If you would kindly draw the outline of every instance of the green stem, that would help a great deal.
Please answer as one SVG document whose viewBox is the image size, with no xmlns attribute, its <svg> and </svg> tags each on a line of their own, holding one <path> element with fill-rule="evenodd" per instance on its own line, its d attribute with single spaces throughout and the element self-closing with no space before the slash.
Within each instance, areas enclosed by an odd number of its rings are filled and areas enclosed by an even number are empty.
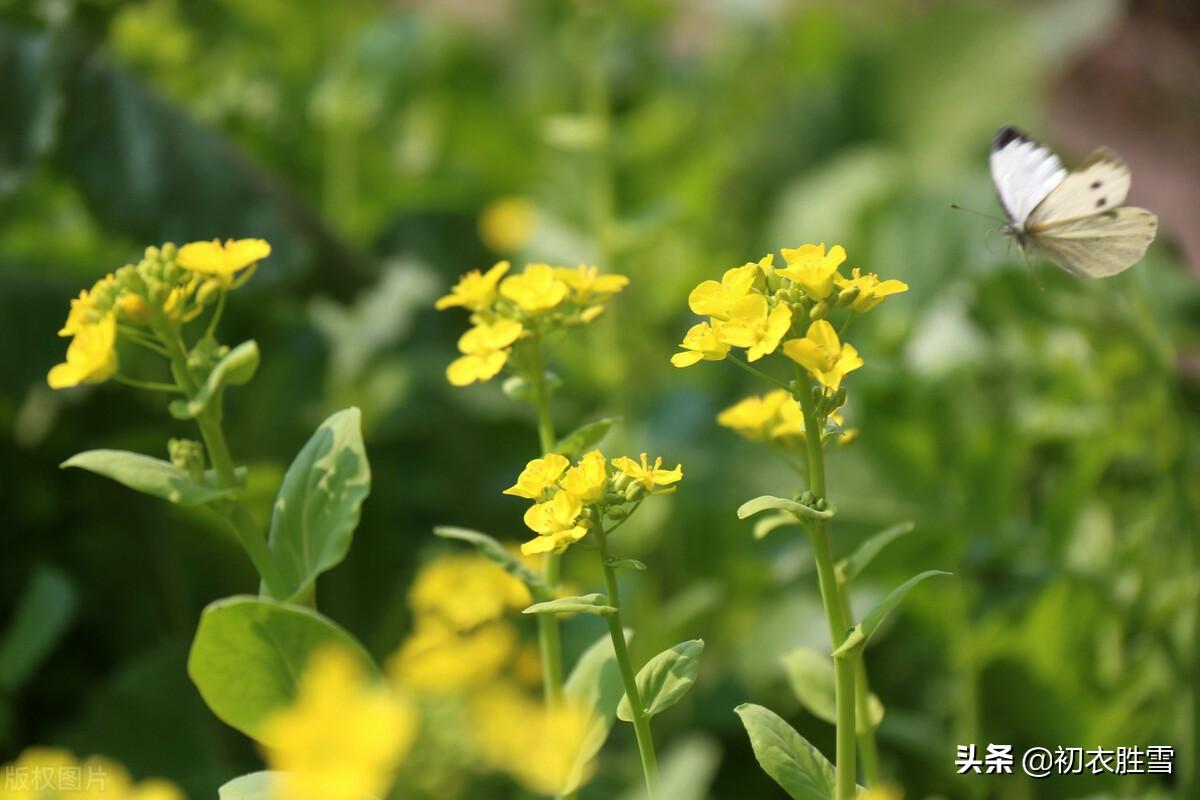
<svg viewBox="0 0 1200 800">
<path fill-rule="evenodd" d="M 607 621 L 619 670 L 629 705 L 649 800 L 656 800 L 658 785 L 658 768 L 650 724 L 636 682 L 636 677 L 626 643 L 621 619 L 619 589 L 616 572 L 609 563 L 607 536 L 601 520 L 597 517 L 592 522 L 605 579 L 609 605 L 617 609 L 615 613 L 607 617 Z"/>
<path fill-rule="evenodd" d="M 181 389 L 175 384 L 170 383 L 140 380 L 118 374 L 113 375 L 114 381 L 126 385 L 144 390 L 168 393 L 181 393 Z"/>
<path fill-rule="evenodd" d="M 835 698 L 837 725 L 834 800 L 853 800 L 857 791 L 856 780 L 856 751 L 855 664 L 853 658 L 835 658 Z M 847 602 L 843 602 L 837 579 L 828 527 L 824 521 L 815 521 L 808 529 L 812 542 L 822 600 L 827 619 L 831 642 L 834 650 L 842 644 L 850 628 Z M 821 433 L 809 380 L 803 379 L 797 395 L 805 421 L 810 490 L 820 499 L 826 499 L 825 469 Z"/>
<path fill-rule="evenodd" d="M 855 678 L 855 699 L 858 746 L 859 755 L 861 762 L 864 785 L 869 787 L 879 782 L 879 768 L 878 751 L 874 729 L 871 721 L 870 690 L 862 649 L 857 649 L 850 657 L 854 664 Z M 838 588 L 843 620 L 852 621 L 852 611 L 849 606 L 849 583 L 839 574 Z"/>
</svg>

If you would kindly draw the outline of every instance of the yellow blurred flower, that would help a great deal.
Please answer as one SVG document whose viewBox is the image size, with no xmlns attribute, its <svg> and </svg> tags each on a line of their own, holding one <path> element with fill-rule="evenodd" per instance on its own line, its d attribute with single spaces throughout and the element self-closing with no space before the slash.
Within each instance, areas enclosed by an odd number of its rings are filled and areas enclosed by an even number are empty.
<svg viewBox="0 0 1200 800">
<path fill-rule="evenodd" d="M 790 444 L 803 441 L 805 429 L 803 415 L 795 400 L 787 390 L 779 389 L 760 396 L 751 396 L 722 411 L 717 418 L 718 424 L 731 429 L 749 439 L 757 441 L 775 440 Z"/>
<path fill-rule="evenodd" d="M 515 196 L 497 198 L 487 205 L 481 213 L 479 221 L 479 235 L 484 244 L 492 250 L 499 253 L 511 253 L 517 251 L 527 243 L 536 229 L 539 215 L 537 207 L 527 198 Z"/>
<path fill-rule="evenodd" d="M 355 655 L 344 649 L 334 647 L 320 650 L 311 657 L 300 680 L 297 697 L 290 707 L 273 713 L 264 724 L 262 734 L 268 768 L 279 771 L 281 785 L 275 795 L 283 800 L 357 800 L 382 795 L 389 789 L 396 770 L 415 738 L 418 720 L 412 707 L 384 683 L 371 680 Z"/>
<path fill-rule="evenodd" d="M 421 616 L 433 615 L 445 621 L 458 631 L 468 631 L 484 623 L 500 618 L 507 610 L 524 608 L 532 602 L 528 589 L 521 581 L 505 572 L 500 566 L 478 553 L 463 553 L 439 558 L 423 566 L 417 574 L 409 590 L 409 603 L 414 614 Z"/>
<path fill-rule="evenodd" d="M 722 328 L 720 336 L 723 341 L 733 346 L 747 348 L 746 359 L 752 362 L 775 351 L 783 337 L 790 329 L 792 321 L 792 311 L 788 305 L 780 303 L 770 310 L 767 298 L 757 293 L 744 298 L 733 306 L 729 322 Z"/>
<path fill-rule="evenodd" d="M 574 269 L 559 267 L 554 268 L 554 275 L 570 289 L 572 301 L 581 305 L 585 305 L 608 298 L 624 289 L 629 284 L 629 277 L 617 274 L 600 274 L 597 266 L 587 265 L 580 265 Z"/>
<path fill-rule="evenodd" d="M 458 348 L 464 355 L 452 362 L 447 369 L 447 378 L 452 385 L 465 386 L 475 382 L 489 380 L 502 370 L 510 353 L 509 347 L 519 338 L 523 331 L 522 325 L 515 320 L 502 319 L 490 324 L 480 324 L 468 330 L 459 339 Z"/>
<path fill-rule="evenodd" d="M 224 288 L 229 288 L 232 284 L 236 273 L 254 265 L 271 254 L 271 246 L 263 239 L 254 239 L 228 240 L 223 244 L 218 240 L 195 242 L 187 244 L 179 248 L 175 263 L 186 269 L 216 277 Z"/>
<path fill-rule="evenodd" d="M 65 362 L 56 365 L 48 372 L 47 383 L 53 389 L 69 388 L 85 383 L 100 383 L 112 377 L 117 372 L 118 362 L 116 347 L 117 325 L 115 314 L 110 312 L 101 317 L 98 322 L 83 324 L 77 328 L 67 350 Z"/>
<path fill-rule="evenodd" d="M 500 684 L 482 693 L 472 703 L 475 740 L 483 758 L 496 769 L 510 775 L 527 789 L 539 795 L 557 796 L 573 791 L 589 779 L 593 770 L 593 764 L 580 762 L 580 756 L 593 724 L 592 712 L 587 708 L 569 701 L 555 707 L 548 707 L 511 686 Z"/>
<path fill-rule="evenodd" d="M 648 492 L 652 492 L 656 486 L 669 486 L 681 480 L 683 476 L 681 465 L 677 465 L 674 469 L 668 470 L 662 469 L 663 458 L 658 456 L 653 464 L 649 463 L 647 453 L 643 452 L 640 456 L 640 463 L 628 457 L 624 456 L 613 459 L 612 465 L 631 480 L 640 484 Z"/>
<path fill-rule="evenodd" d="M 442 310 L 453 307 L 462 307 L 474 312 L 489 308 L 496 299 L 497 287 L 500 280 L 510 268 L 509 261 L 500 261 L 485 273 L 473 270 L 463 275 L 455 286 L 451 288 L 451 293 L 440 298 L 435 303 L 435 309 Z"/>
<path fill-rule="evenodd" d="M 836 245 L 826 254 L 824 243 L 818 245 L 814 244 L 806 244 L 794 249 L 785 249 L 781 251 L 787 264 L 786 268 L 776 268 L 776 274 L 787 278 L 797 285 L 813 300 L 823 300 L 832 292 L 838 268 L 846 260 L 846 252 L 842 246 Z"/>
<path fill-rule="evenodd" d="M 184 794 L 172 784 L 163 780 L 151 779 L 136 785 L 122 765 L 102 757 L 90 757 L 80 762 L 68 751 L 54 748 L 32 747 L 23 751 L 17 760 L 0 768 L 4 778 L 0 786 L 0 800 L 184 800 Z"/>
<path fill-rule="evenodd" d="M 524 513 L 524 523 L 539 535 L 521 545 L 521 552 L 528 555 L 549 552 L 562 553 L 569 545 L 582 539 L 588 532 L 586 521 L 579 521 L 583 508 L 579 499 L 564 491 L 560 491 L 551 500 L 533 505 Z"/>
<path fill-rule="evenodd" d="M 671 358 L 671 363 L 678 368 L 690 366 L 702 360 L 715 361 L 723 360 L 728 354 L 731 345 L 722 339 L 721 334 L 723 323 L 715 320 L 711 323 L 698 323 L 689 329 L 680 345 L 684 352 L 675 353 Z"/>
<path fill-rule="evenodd" d="M 885 297 L 896 294 L 905 292 L 909 289 L 908 285 L 901 281 L 893 279 L 881 281 L 875 273 L 862 274 L 860 268 L 853 268 L 851 279 L 837 278 L 837 284 L 843 293 L 851 289 L 857 290 L 849 306 L 856 312 L 867 312 L 882 302 Z"/>
<path fill-rule="evenodd" d="M 706 280 L 695 287 L 689 295 L 688 301 L 690 309 L 696 314 L 722 320 L 727 319 L 730 315 L 734 305 L 747 296 L 762 273 L 756 263 L 748 263 L 743 266 L 727 270 L 720 281 Z"/>
<path fill-rule="evenodd" d="M 516 631 L 504 621 L 488 622 L 468 632 L 460 632 L 436 617 L 420 617 L 413 631 L 389 661 L 388 673 L 397 684 L 414 690 L 441 693 L 451 693 L 485 684 L 493 680 L 511 660 L 518 643 Z"/>
<path fill-rule="evenodd" d="M 893 784 L 885 784 L 875 786 L 865 790 L 858 795 L 856 800 L 903 800 L 903 791 L 897 786 Z"/>
<path fill-rule="evenodd" d="M 554 486 L 570 465 L 570 461 L 566 457 L 556 453 L 550 453 L 543 457 L 529 461 L 514 485 L 502 493 L 534 500 L 539 500 L 546 490 Z"/>
<path fill-rule="evenodd" d="M 583 457 L 576 466 L 570 468 L 561 481 L 561 490 L 584 504 L 594 503 L 602 498 L 608 485 L 607 463 L 603 454 L 598 450 L 592 450 Z"/>
<path fill-rule="evenodd" d="M 517 304 L 524 312 L 537 313 L 551 309 L 563 302 L 567 297 L 569 290 L 567 285 L 557 277 L 555 268 L 546 264 L 529 264 L 522 273 L 507 277 L 500 285 L 501 295 Z"/>
<path fill-rule="evenodd" d="M 827 320 L 818 320 L 810 325 L 805 338 L 791 340 L 784 343 L 783 353 L 802 366 L 821 384 L 831 390 L 837 390 L 846 374 L 862 366 L 863 362 L 853 345 L 841 343 L 832 325 Z"/>
</svg>

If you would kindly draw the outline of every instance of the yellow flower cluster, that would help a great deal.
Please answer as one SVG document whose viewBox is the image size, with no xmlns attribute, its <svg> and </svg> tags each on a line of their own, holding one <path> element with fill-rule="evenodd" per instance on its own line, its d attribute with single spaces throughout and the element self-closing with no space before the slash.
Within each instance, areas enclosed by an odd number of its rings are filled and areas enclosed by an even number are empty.
<svg viewBox="0 0 1200 800">
<path fill-rule="evenodd" d="M 0 785 L 0 800 L 184 800 L 184 794 L 172 784 L 161 780 L 148 780 L 136 785 L 122 765 L 100 757 L 91 757 L 81 761 L 65 750 L 35 747 L 24 751 L 16 761 L 0 768 L 4 778 Z"/>
<path fill-rule="evenodd" d="M 788 448 L 802 448 L 805 442 L 805 423 L 802 411 L 788 390 L 778 389 L 761 396 L 755 395 L 746 398 L 720 412 L 717 417 L 718 424 L 731 429 L 749 440 L 776 444 Z M 828 411 L 826 419 L 833 424 L 838 436 L 837 443 L 844 446 L 850 443 L 857 437 L 857 429 L 842 429 L 845 420 L 837 410 L 832 408 Z"/>
<path fill-rule="evenodd" d="M 459 307 L 471 312 L 471 328 L 459 338 L 458 347 L 461 354 L 447 369 L 447 378 L 455 387 L 492 379 L 505 367 L 514 346 L 522 339 L 545 334 L 557 328 L 586 324 L 603 314 L 606 302 L 628 284 L 626 276 L 601 274 L 595 266 L 581 265 L 575 269 L 544 264 L 528 264 L 522 273 L 508 275 L 511 264 L 504 260 L 485 272 L 474 270 L 461 277 L 449 294 L 437 300 L 435 306 L 438 310 Z"/>
<path fill-rule="evenodd" d="M 46 378 L 50 388 L 59 389 L 106 381 L 118 373 L 117 340 L 122 333 L 136 337 L 143 331 L 148 332 L 152 341 L 168 331 L 196 318 L 224 291 L 243 285 L 253 272 L 257 262 L 270 254 L 270 245 L 259 238 L 225 242 L 196 242 L 177 248 L 169 242 L 160 248 L 149 247 L 137 265 L 127 265 L 106 276 L 71 302 L 67 320 L 58 335 L 72 338 L 64 362 L 53 367 Z"/>
<path fill-rule="evenodd" d="M 882 280 L 855 268 L 848 279 L 838 269 L 847 257 L 844 248 L 836 245 L 827 252 L 824 245 L 806 244 L 799 248 L 781 250 L 786 266 L 776 268 L 773 254 L 727 271 L 720 281 L 706 279 L 689 294 L 689 306 L 694 313 L 709 318 L 688 330 L 672 362 L 677 367 L 686 367 L 703 360 L 716 361 L 726 359 L 733 347 L 744 348 L 746 361 L 753 362 L 778 350 L 802 367 L 823 386 L 832 391 L 838 390 L 845 375 L 863 365 L 854 346 L 842 343 L 826 316 L 837 307 L 860 313 L 874 309 L 885 297 L 906 291 L 908 286 L 899 280 Z"/>
<path fill-rule="evenodd" d="M 293 705 L 268 717 L 262 735 L 269 767 L 277 772 L 281 784 L 274 795 L 282 800 L 360 800 L 383 795 L 390 787 L 398 767 L 414 741 L 418 726 L 415 710 L 405 698 L 383 682 L 370 679 L 356 656 L 343 649 L 335 647 L 315 652 L 301 677 L 298 695 Z"/>
<path fill-rule="evenodd" d="M 524 514 L 524 522 L 537 536 L 521 545 L 522 554 L 561 553 L 585 536 L 600 513 L 621 519 L 628 514 L 630 504 L 636 504 L 647 494 L 659 494 L 673 491 L 673 485 L 682 479 L 682 468 L 679 464 L 673 469 L 663 469 L 661 456 L 651 463 L 643 452 L 638 460 L 622 456 L 609 462 L 598 449 L 583 455 L 574 466 L 561 454 L 552 453 L 528 462 L 515 484 L 503 493 L 535 501 Z"/>
</svg>

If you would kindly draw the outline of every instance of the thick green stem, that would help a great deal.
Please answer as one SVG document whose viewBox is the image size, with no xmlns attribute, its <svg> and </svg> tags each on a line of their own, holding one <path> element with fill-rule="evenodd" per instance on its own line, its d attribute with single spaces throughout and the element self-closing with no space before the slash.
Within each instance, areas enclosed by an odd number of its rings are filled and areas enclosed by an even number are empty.
<svg viewBox="0 0 1200 800">
<path fill-rule="evenodd" d="M 607 537 L 601 519 L 595 518 L 593 528 L 604 573 L 609 605 L 618 610 L 606 618 L 621 677 L 629 705 L 649 800 L 656 800 L 658 785 L 658 768 L 650 724 L 636 682 L 636 677 L 626 643 L 621 619 L 619 589 L 616 572 L 610 564 Z"/>
<path fill-rule="evenodd" d="M 871 715 L 870 702 L 870 689 L 862 649 L 857 649 L 850 657 L 854 664 L 855 676 L 855 701 L 859 759 L 862 767 L 863 782 L 868 788 L 879 782 L 879 769 L 878 752 Z M 842 616 L 848 623 L 852 620 L 852 612 L 849 606 L 849 586 L 844 579 L 838 582 Z"/>
</svg>

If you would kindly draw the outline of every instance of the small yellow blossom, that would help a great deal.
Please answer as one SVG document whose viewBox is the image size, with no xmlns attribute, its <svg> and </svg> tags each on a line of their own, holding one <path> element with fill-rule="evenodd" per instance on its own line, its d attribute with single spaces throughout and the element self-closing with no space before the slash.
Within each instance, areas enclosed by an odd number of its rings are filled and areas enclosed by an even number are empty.
<svg viewBox="0 0 1200 800">
<path fill-rule="evenodd" d="M 536 206 L 526 198 L 517 196 L 497 198 L 484 208 L 479 218 L 479 232 L 481 240 L 492 250 L 499 253 L 511 253 L 517 251 L 529 241 L 537 226 L 539 214 Z"/>
<path fill-rule="evenodd" d="M 557 796 L 572 792 L 590 778 L 594 767 L 589 763 L 581 763 L 581 754 L 594 724 L 592 713 L 586 706 L 568 701 L 550 708 L 530 698 L 511 686 L 500 684 L 479 695 L 473 704 L 475 724 L 474 738 L 484 760 L 498 770 L 508 773 L 528 790 L 540 795 Z"/>
<path fill-rule="evenodd" d="M 502 493 L 539 501 L 546 490 L 554 486 L 570 465 L 570 461 L 560 454 L 550 453 L 543 457 L 529 461 L 513 486 L 506 489 Z"/>
<path fill-rule="evenodd" d="M 604 455 L 598 450 L 592 450 L 581 459 L 578 464 L 568 470 L 561 483 L 561 490 L 585 504 L 595 503 L 603 497 L 608 484 L 607 464 Z"/>
<path fill-rule="evenodd" d="M 702 360 L 715 361 L 723 360 L 729 352 L 731 345 L 722 339 L 721 332 L 724 324 L 715 320 L 711 323 L 698 323 L 689 329 L 680 345 L 683 351 L 672 355 L 671 363 L 678 368 L 690 366 Z"/>
<path fill-rule="evenodd" d="M 875 273 L 862 274 L 860 268 L 853 268 L 851 279 L 837 278 L 837 285 L 843 291 L 850 289 L 856 289 L 857 293 L 850 306 L 856 312 L 867 312 L 882 302 L 885 297 L 907 291 L 909 287 L 904 282 L 893 279 L 881 281 Z"/>
<path fill-rule="evenodd" d="M 355 800 L 382 795 L 390 788 L 394 773 L 416 737 L 417 721 L 413 708 L 385 684 L 372 681 L 355 655 L 339 647 L 318 650 L 311 658 L 301 678 L 296 699 L 290 707 L 273 713 L 264 724 L 261 739 L 266 745 L 266 759 L 270 769 L 279 771 L 281 784 L 276 796 L 288 800 Z"/>
<path fill-rule="evenodd" d="M 790 329 L 792 321 L 791 307 L 781 303 L 771 310 L 764 295 L 754 294 L 748 296 L 733 306 L 730 320 L 721 331 L 721 339 L 732 346 L 747 348 L 746 359 L 753 362 L 775 351 L 783 337 Z"/>
<path fill-rule="evenodd" d="M 723 320 L 729 317 L 735 304 L 748 295 L 761 274 L 758 264 L 748 263 L 744 266 L 726 270 L 721 281 L 705 280 L 693 289 L 688 298 L 689 306 L 694 313 Z"/>
<path fill-rule="evenodd" d="M 117 301 L 116 306 L 124 319 L 137 323 L 146 323 L 151 317 L 151 309 L 144 299 L 140 295 L 126 293 Z"/>
<path fill-rule="evenodd" d="M 776 270 L 777 274 L 790 280 L 798 286 L 812 299 L 817 301 L 824 300 L 832 292 L 840 264 L 846 260 L 846 252 L 842 246 L 836 244 L 826 255 L 824 243 L 818 245 L 806 244 L 798 248 L 781 250 L 788 267 Z"/>
<path fill-rule="evenodd" d="M 717 417 L 718 424 L 734 430 L 746 438 L 757 441 L 777 440 L 786 443 L 797 443 L 803 440 L 805 428 L 803 415 L 795 400 L 787 390 L 778 389 L 761 396 L 751 396 L 724 410 Z"/>
<path fill-rule="evenodd" d="M 587 305 L 596 301 L 605 299 L 623 290 L 629 284 L 629 277 L 617 274 L 601 274 L 595 265 L 580 265 L 574 269 L 559 267 L 554 268 L 554 275 L 570 289 L 572 301 L 582 305 Z"/>
<path fill-rule="evenodd" d="M 180 248 L 176 257 L 176 264 L 192 271 L 214 276 L 220 281 L 223 287 L 228 288 L 232 285 L 236 273 L 255 264 L 270 255 L 272 247 L 263 239 L 254 239 L 228 240 L 223 244 L 218 240 L 188 243 Z"/>
<path fill-rule="evenodd" d="M 502 296 L 514 302 L 525 312 L 536 313 L 551 309 L 563 302 L 567 297 L 569 290 L 567 285 L 557 277 L 555 268 L 546 264 L 529 264 L 521 274 L 509 276 L 500 285 L 500 292 Z"/>
<path fill-rule="evenodd" d="M 491 306 L 496 298 L 498 283 L 510 267 L 509 261 L 500 261 L 485 273 L 473 270 L 463 275 L 455 286 L 451 288 L 451 293 L 438 299 L 435 304 L 437 311 L 453 307 L 462 307 L 472 311 L 480 311 Z"/>
<path fill-rule="evenodd" d="M 135 785 L 124 766 L 103 757 L 89 757 L 81 762 L 68 751 L 54 748 L 33 747 L 25 750 L 15 762 L 0 767 L 0 772 L 5 776 L 0 788 L 0 800 L 184 800 L 184 795 L 177 787 L 163 780 L 151 779 Z"/>
<path fill-rule="evenodd" d="M 493 323 L 477 325 L 463 334 L 458 343 L 458 348 L 464 355 L 452 362 L 447 369 L 447 377 L 450 383 L 456 386 L 465 386 L 475 382 L 489 380 L 502 370 L 510 353 L 509 347 L 518 339 L 523 331 L 522 325 L 515 320 L 501 319 Z"/>
<path fill-rule="evenodd" d="M 409 605 L 417 616 L 437 616 L 458 631 L 468 631 L 482 624 L 499 618 L 507 611 L 527 607 L 532 601 L 529 591 L 521 581 L 504 571 L 500 566 L 478 553 L 464 553 L 438 558 L 420 569 L 409 590 Z"/>
<path fill-rule="evenodd" d="M 388 665 L 389 676 L 399 685 L 418 691 L 452 693 L 483 685 L 495 679 L 511 660 L 518 645 L 518 637 L 513 627 L 504 621 L 488 622 L 470 631 L 460 632 L 436 617 L 420 617 L 415 629 L 391 658 Z"/>
<path fill-rule="evenodd" d="M 841 343 L 832 325 L 827 320 L 817 320 L 810 325 L 805 338 L 784 342 L 783 353 L 802 366 L 827 389 L 837 390 L 846 374 L 862 366 L 863 362 L 853 345 Z"/>
<path fill-rule="evenodd" d="M 48 384 L 53 389 L 69 388 L 85 383 L 100 383 L 116 374 L 118 363 L 116 348 L 116 314 L 108 313 L 95 323 L 84 325 L 76 331 L 67 351 L 66 361 L 53 367 L 47 375 Z"/>
<path fill-rule="evenodd" d="M 613 459 L 612 463 L 614 467 L 633 481 L 640 484 L 646 491 L 651 492 L 657 486 L 669 486 L 681 480 L 683 476 L 681 465 L 677 465 L 673 470 L 662 469 L 663 460 L 661 456 L 657 457 L 653 465 L 649 464 L 647 453 L 643 452 L 640 456 L 640 463 L 624 456 Z"/>
<path fill-rule="evenodd" d="M 524 513 L 524 523 L 539 535 L 521 545 L 521 552 L 527 555 L 548 552 L 562 553 L 571 544 L 583 538 L 588 532 L 586 520 L 579 519 L 583 509 L 580 500 L 565 491 L 560 491 L 551 500 L 533 505 Z"/>
</svg>

